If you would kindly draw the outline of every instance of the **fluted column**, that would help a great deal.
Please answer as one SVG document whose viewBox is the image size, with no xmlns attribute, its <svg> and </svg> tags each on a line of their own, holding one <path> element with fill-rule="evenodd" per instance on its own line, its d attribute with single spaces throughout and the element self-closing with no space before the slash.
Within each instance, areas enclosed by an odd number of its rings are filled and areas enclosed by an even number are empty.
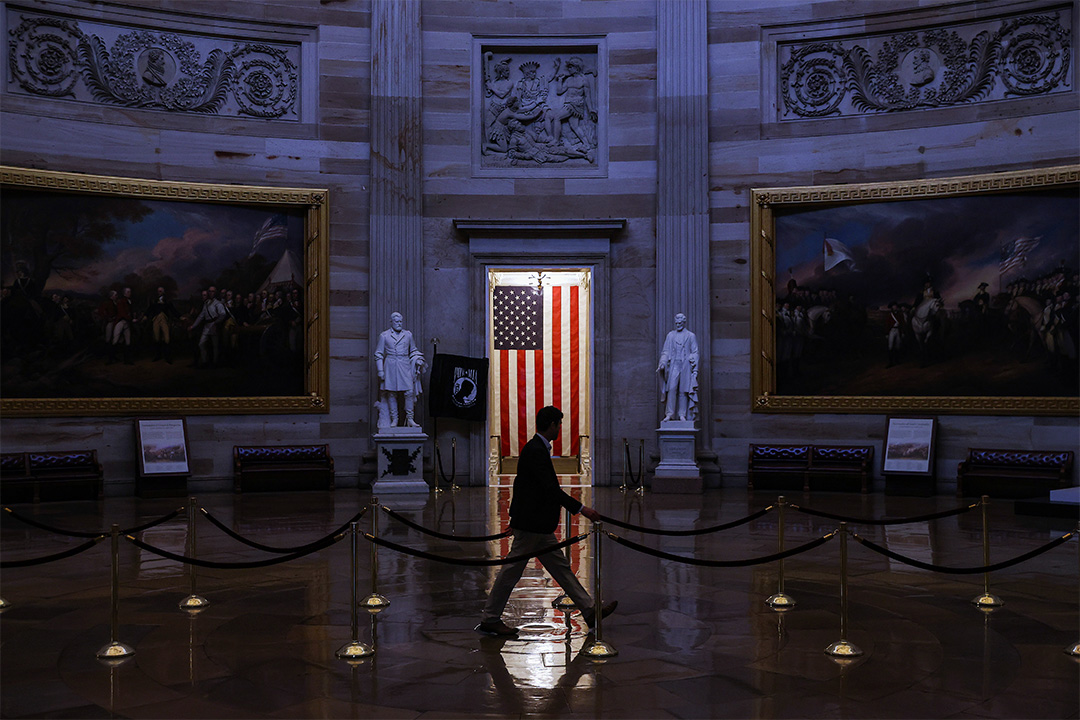
<svg viewBox="0 0 1080 720">
<path fill-rule="evenodd" d="M 706 445 L 711 434 L 711 415 L 709 362 L 711 346 L 710 337 L 708 150 L 708 72 L 706 0 L 657 1 L 658 54 L 658 87 L 657 292 L 657 358 L 667 332 L 673 329 L 673 316 L 680 311 L 686 315 L 688 328 L 697 335 L 700 355 L 699 376 L 699 437 Z"/>
<path fill-rule="evenodd" d="M 388 327 L 390 312 L 399 311 L 405 316 L 405 327 L 412 331 L 418 343 L 423 346 L 422 160 L 421 113 L 421 3 L 396 0 L 373 0 L 371 16 L 371 150 L 369 320 L 373 352 L 375 337 Z"/>
</svg>

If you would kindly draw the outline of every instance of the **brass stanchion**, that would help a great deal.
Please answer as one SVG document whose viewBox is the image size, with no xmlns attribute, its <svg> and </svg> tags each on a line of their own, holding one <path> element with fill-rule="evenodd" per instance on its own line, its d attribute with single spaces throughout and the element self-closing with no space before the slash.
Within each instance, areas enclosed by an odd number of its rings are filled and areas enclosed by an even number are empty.
<svg viewBox="0 0 1080 720">
<path fill-rule="evenodd" d="M 111 593 L 112 597 L 111 610 L 111 641 L 97 652 L 96 657 L 105 660 L 120 660 L 134 655 L 134 649 L 118 640 L 119 614 L 119 524 L 113 524 L 111 528 Z"/>
<path fill-rule="evenodd" d="M 189 578 L 189 595 L 180 601 L 179 608 L 192 614 L 200 612 L 208 606 L 209 601 L 196 593 L 196 567 L 192 564 L 187 564 L 187 571 Z M 187 508 L 188 523 L 187 532 L 187 557 L 195 558 L 197 554 L 196 527 L 196 518 L 197 504 L 196 499 L 193 495 L 189 500 Z"/>
<path fill-rule="evenodd" d="M 776 593 L 767 598 L 766 603 L 775 611 L 782 612 L 793 608 L 797 602 L 792 597 L 784 592 L 784 560 L 782 557 L 778 562 L 778 587 Z M 779 496 L 777 503 L 779 509 L 778 516 L 778 552 L 783 552 L 785 548 L 785 510 L 786 502 L 784 496 Z"/>
<path fill-rule="evenodd" d="M 389 605 L 390 601 L 385 597 L 377 592 L 378 574 L 378 558 L 377 543 L 371 542 L 371 594 L 364 598 L 361 604 L 370 611 L 378 612 Z M 371 533 L 373 537 L 378 537 L 378 516 L 379 506 L 377 497 L 372 497 L 370 505 L 372 522 L 371 523 Z"/>
<path fill-rule="evenodd" d="M 989 585 L 990 581 L 990 572 L 984 572 L 984 582 L 983 593 L 972 600 L 977 607 L 984 610 L 993 610 L 1004 605 L 1003 601 L 998 597 L 990 593 Z M 988 526 L 988 507 L 989 499 L 987 495 L 981 496 L 982 514 L 983 556 L 983 565 L 990 565 L 990 540 Z"/>
<path fill-rule="evenodd" d="M 602 640 L 602 618 L 603 614 L 602 587 L 602 545 L 603 523 L 595 523 L 593 531 L 596 539 L 595 556 L 594 597 L 594 608 L 595 636 L 594 642 L 588 646 L 582 651 L 587 657 L 600 660 L 615 656 L 619 653 L 609 644 Z"/>
<path fill-rule="evenodd" d="M 570 633 L 571 621 L 570 615 L 576 606 L 572 599 L 563 592 L 551 602 L 551 608 L 563 612 L 568 637 Z M 565 537 L 569 539 L 571 524 L 570 524 L 572 515 L 569 510 L 565 510 Z M 567 546 L 565 549 L 566 558 L 569 564 L 571 558 L 571 552 L 572 546 Z"/>
<path fill-rule="evenodd" d="M 351 525 L 352 540 L 351 545 L 351 598 L 350 602 L 351 614 L 351 625 L 352 637 L 351 641 L 336 651 L 336 658 L 352 661 L 373 655 L 375 651 L 373 647 L 360 642 L 358 637 L 359 629 L 357 596 L 358 576 L 359 536 L 359 523 L 354 521 Z"/>
<path fill-rule="evenodd" d="M 1074 658 L 1080 659 L 1080 641 L 1070 646 L 1063 649 Z M 1080 567 L 1080 542 L 1077 543 L 1078 555 L 1078 567 Z M 1080 523 L 1078 523 L 1076 532 L 1080 535 Z"/>
<path fill-rule="evenodd" d="M 840 548 L 841 572 L 841 639 L 829 645 L 823 652 L 837 658 L 846 659 L 863 655 L 863 651 L 847 640 L 848 628 L 848 595 L 847 572 L 847 538 L 848 534 L 846 522 L 841 522 L 839 530 L 841 543 Z"/>
<path fill-rule="evenodd" d="M 629 444 L 628 439 L 624 437 L 624 451 L 622 461 L 622 465 L 623 469 L 622 474 L 622 481 L 620 487 L 620 492 L 624 493 L 629 489 L 627 485 L 627 480 L 628 466 L 627 459 L 629 455 Z"/>
<path fill-rule="evenodd" d="M 645 440 L 646 439 L 642 438 L 639 441 L 639 481 L 637 489 L 635 491 L 639 496 L 643 496 L 646 489 L 644 485 L 644 476 Z"/>
</svg>

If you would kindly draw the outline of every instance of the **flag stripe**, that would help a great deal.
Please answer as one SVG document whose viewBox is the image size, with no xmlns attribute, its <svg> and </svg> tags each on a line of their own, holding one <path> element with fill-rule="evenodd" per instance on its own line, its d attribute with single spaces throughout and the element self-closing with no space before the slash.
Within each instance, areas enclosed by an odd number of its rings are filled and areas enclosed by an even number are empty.
<svg viewBox="0 0 1080 720">
<path fill-rule="evenodd" d="M 573 285 L 570 289 L 571 302 L 570 313 L 570 362 L 573 369 L 570 380 L 571 415 L 574 423 L 569 426 L 576 429 L 570 439 L 571 443 L 569 455 L 574 455 L 578 452 L 579 436 L 582 431 L 580 425 L 580 325 L 579 300 L 580 288 Z"/>
<path fill-rule="evenodd" d="M 530 353 L 525 350 L 510 351 L 516 355 L 517 385 L 517 403 L 519 410 L 517 414 L 517 455 L 528 440 L 527 431 L 528 423 L 523 420 L 523 415 L 527 417 L 529 401 L 528 388 L 528 376 L 526 366 Z"/>
<path fill-rule="evenodd" d="M 562 362 L 562 286 L 551 287 L 551 305 L 550 322 L 545 325 L 545 347 L 551 347 L 551 371 L 548 396 L 553 398 L 553 404 L 564 407 L 559 401 L 562 396 L 561 366 Z M 553 444 L 554 455 L 559 456 L 563 455 L 564 439 L 564 434 L 560 433 Z"/>
</svg>

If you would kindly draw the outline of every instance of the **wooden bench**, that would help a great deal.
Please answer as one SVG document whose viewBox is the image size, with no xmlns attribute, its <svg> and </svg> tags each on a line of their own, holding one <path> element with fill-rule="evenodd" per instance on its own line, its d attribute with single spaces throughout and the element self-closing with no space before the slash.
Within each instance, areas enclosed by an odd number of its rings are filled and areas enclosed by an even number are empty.
<svg viewBox="0 0 1080 720">
<path fill-rule="evenodd" d="M 254 491 L 311 490 L 332 490 L 334 486 L 334 463 L 327 444 L 319 445 L 255 446 L 234 446 L 234 488 L 235 492 Z"/>
<path fill-rule="evenodd" d="M 100 500 L 103 496 L 103 469 L 96 456 L 96 450 L 4 453 L 0 460 L 0 485 L 5 503 L 31 502 L 61 500 Z"/>
<path fill-rule="evenodd" d="M 772 489 L 812 491 L 848 490 L 866 492 L 872 475 L 873 447 L 852 445 L 770 444 L 751 444 L 749 449 L 748 472 L 749 489 Z"/>
<path fill-rule="evenodd" d="M 808 472 L 809 490 L 836 491 L 834 490 L 867 492 L 872 473 L 873 446 L 815 446 L 811 448 Z"/>
<path fill-rule="evenodd" d="M 1028 498 L 1046 495 L 1052 490 L 1071 486 L 1074 457 L 1074 451 L 1048 451 L 981 449 L 968 449 L 968 458 L 959 463 L 957 474 L 957 495 L 961 497 L 985 495 L 1004 498 Z"/>
<path fill-rule="evenodd" d="M 791 489 L 809 491 L 808 475 L 811 445 L 751 444 L 749 449 L 748 470 L 748 484 L 751 491 L 758 489 Z"/>
</svg>

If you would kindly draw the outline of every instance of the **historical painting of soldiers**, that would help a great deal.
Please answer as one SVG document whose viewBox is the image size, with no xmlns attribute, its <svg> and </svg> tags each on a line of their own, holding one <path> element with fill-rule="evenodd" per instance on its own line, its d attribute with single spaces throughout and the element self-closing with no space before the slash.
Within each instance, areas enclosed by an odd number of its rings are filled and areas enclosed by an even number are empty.
<svg viewBox="0 0 1080 720">
<path fill-rule="evenodd" d="M 231 412 L 283 410 L 272 399 L 303 398 L 311 390 L 305 364 L 307 302 L 304 242 L 308 205 L 178 201 L 135 195 L 68 192 L 5 184 L 0 196 L 2 297 L 0 332 L 0 386 L 6 410 L 49 408 L 49 400 L 63 407 L 82 400 L 81 410 L 120 411 L 126 409 L 214 409 L 213 399 L 231 399 L 222 406 Z M 247 409 L 243 398 L 260 399 Z M 149 406 L 129 401 L 155 399 Z"/>
<path fill-rule="evenodd" d="M 775 245 L 771 336 L 775 397 L 809 398 L 808 407 L 822 408 L 821 398 L 836 398 L 836 409 L 923 408 L 950 411 L 993 411 L 1019 403 L 1036 413 L 1075 408 L 1080 395 L 1078 289 L 1080 282 L 1080 196 L 1074 183 L 1023 190 L 850 203 L 795 204 L 770 208 Z"/>
</svg>

